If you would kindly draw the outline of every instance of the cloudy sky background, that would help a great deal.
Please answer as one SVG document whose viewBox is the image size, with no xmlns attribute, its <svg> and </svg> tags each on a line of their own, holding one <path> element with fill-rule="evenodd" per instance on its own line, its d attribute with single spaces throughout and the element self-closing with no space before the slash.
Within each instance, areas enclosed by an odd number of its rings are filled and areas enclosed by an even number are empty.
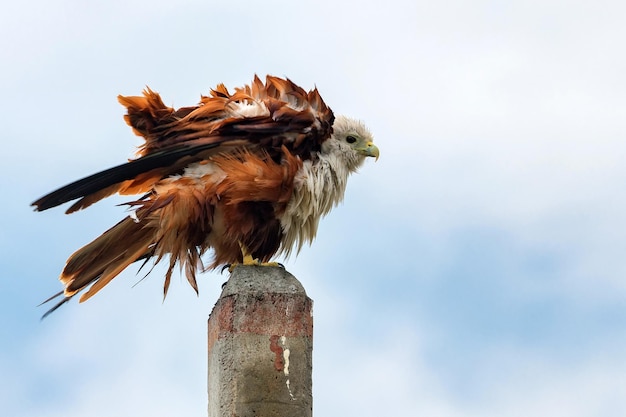
<svg viewBox="0 0 626 417">
<path fill-rule="evenodd" d="M 57 277 L 68 255 L 120 220 L 123 198 L 111 198 L 69 217 L 60 209 L 35 214 L 27 205 L 39 196 L 73 180 L 123 162 L 140 142 L 122 120 L 123 109 L 116 101 L 116 94 L 137 95 L 146 84 L 160 92 L 167 104 L 189 106 L 220 81 L 232 87 L 249 82 L 255 73 L 288 76 L 307 89 L 316 85 L 333 110 L 365 120 L 373 132 L 382 155 L 377 164 L 370 160 L 350 182 L 345 202 L 323 221 L 315 244 L 284 264 L 299 278 L 315 302 L 314 413 L 319 416 L 617 416 L 626 415 L 626 142 L 626 54 L 624 50 L 626 7 L 619 1 L 362 1 L 358 6 L 333 2 L 233 1 L 229 2 L 116 0 L 105 2 L 37 1 L 4 3 L 0 21 L 0 119 L 4 159 L 1 166 L 0 289 L 0 402 L 3 416 L 206 415 L 206 320 L 227 275 L 202 274 L 199 298 L 179 276 L 174 279 L 166 303 L 161 303 L 162 267 L 141 283 L 132 267 L 86 304 L 71 303 L 41 323 L 39 302 L 60 289 Z"/>
</svg>

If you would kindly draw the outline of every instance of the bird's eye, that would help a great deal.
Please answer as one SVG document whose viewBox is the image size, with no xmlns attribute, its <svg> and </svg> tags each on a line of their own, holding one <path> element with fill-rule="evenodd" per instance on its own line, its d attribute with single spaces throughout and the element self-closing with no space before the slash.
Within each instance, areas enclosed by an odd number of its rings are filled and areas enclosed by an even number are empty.
<svg viewBox="0 0 626 417">
<path fill-rule="evenodd" d="M 346 141 L 351 144 L 356 142 L 357 141 L 356 137 L 350 135 L 346 137 Z"/>
</svg>

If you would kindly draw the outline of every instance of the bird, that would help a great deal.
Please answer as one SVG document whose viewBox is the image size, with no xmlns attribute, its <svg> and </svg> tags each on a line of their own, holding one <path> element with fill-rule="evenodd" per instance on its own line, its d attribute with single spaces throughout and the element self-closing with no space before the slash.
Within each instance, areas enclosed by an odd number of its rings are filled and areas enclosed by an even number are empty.
<svg viewBox="0 0 626 417">
<path fill-rule="evenodd" d="M 315 88 L 307 91 L 287 78 L 266 75 L 264 82 L 256 74 L 251 83 L 233 89 L 232 94 L 222 82 L 202 97 L 197 105 L 175 109 L 164 104 L 160 94 L 146 86 L 141 96 L 118 96 L 118 101 L 126 108 L 125 121 L 145 141 L 138 147 L 135 159 L 68 184 L 34 201 L 35 211 L 42 211 L 76 200 L 67 210 L 67 214 L 82 210 L 102 199 L 115 194 L 139 196 L 127 203 L 129 214 L 94 240 L 76 251 L 68 259 L 59 278 L 64 288 L 43 303 L 62 297 L 44 316 L 49 315 L 80 292 L 79 303 L 88 300 L 131 264 L 142 261 L 141 268 L 151 259 L 154 265 L 166 259 L 169 264 L 164 280 L 163 297 L 167 295 L 172 274 L 177 265 L 197 294 L 196 273 L 234 265 L 276 265 L 270 261 L 279 255 L 288 256 L 314 240 L 320 219 L 343 200 L 348 177 L 358 169 L 368 157 L 379 158 L 379 150 L 369 129 L 359 120 L 334 114 Z M 207 252 L 213 252 L 209 265 L 202 258 Z"/>
</svg>

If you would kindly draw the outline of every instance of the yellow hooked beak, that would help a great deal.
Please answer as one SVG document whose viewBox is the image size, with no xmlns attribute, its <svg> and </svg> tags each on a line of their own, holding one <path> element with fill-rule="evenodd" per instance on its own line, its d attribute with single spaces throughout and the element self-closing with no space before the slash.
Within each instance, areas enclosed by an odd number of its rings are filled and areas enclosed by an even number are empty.
<svg viewBox="0 0 626 417">
<path fill-rule="evenodd" d="M 357 152 L 362 155 L 370 157 L 375 157 L 376 162 L 377 161 L 379 157 L 380 153 L 378 148 L 372 141 L 366 143 L 364 147 L 360 147 L 356 149 Z"/>
</svg>

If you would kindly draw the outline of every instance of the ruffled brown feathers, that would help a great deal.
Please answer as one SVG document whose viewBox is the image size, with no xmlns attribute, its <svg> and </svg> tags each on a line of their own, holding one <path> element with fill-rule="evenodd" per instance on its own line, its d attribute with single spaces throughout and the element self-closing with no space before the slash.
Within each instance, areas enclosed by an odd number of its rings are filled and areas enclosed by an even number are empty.
<svg viewBox="0 0 626 417">
<path fill-rule="evenodd" d="M 233 95 L 221 83 L 207 96 L 202 96 L 200 105 L 175 109 L 165 105 L 159 94 L 148 88 L 144 89 L 143 96 L 119 96 L 118 100 L 127 108 L 126 122 L 132 127 L 134 132 L 145 139 L 145 143 L 139 147 L 137 159 L 67 185 L 39 199 L 33 203 L 37 210 L 42 211 L 75 199 L 82 198 L 66 211 L 70 213 L 85 208 L 101 199 L 116 193 L 127 195 L 145 193 L 161 179 L 179 172 L 187 165 L 207 158 L 218 153 L 228 153 L 240 148 L 255 150 L 264 149 L 274 160 L 280 160 L 282 145 L 304 161 L 312 157 L 320 150 L 321 143 L 330 137 L 334 116 L 315 89 L 307 92 L 289 80 L 268 76 L 264 84 L 257 76 L 250 85 L 235 89 Z"/>
<path fill-rule="evenodd" d="M 87 289 L 80 301 L 91 297 L 134 261 L 153 259 L 158 262 L 169 255 L 169 264 L 164 287 L 166 294 L 175 265 L 180 265 L 193 288 L 197 291 L 195 272 L 204 268 L 200 257 L 211 248 L 215 256 L 209 268 L 242 260 L 241 244 L 256 258 L 266 262 L 280 249 L 283 233 L 280 218 L 292 196 L 296 174 L 302 167 L 304 161 L 316 159 L 322 143 L 330 138 L 334 116 L 315 89 L 307 92 L 289 80 L 268 76 L 264 84 L 257 76 L 250 85 L 235 89 L 232 94 L 221 83 L 195 106 L 176 109 L 166 106 L 158 93 L 146 87 L 142 96 L 118 96 L 119 102 L 127 108 L 126 121 L 145 141 L 138 151 L 138 158 L 67 185 L 33 202 L 37 210 L 44 210 L 77 199 L 67 213 L 84 208 L 112 194 L 144 194 L 140 199 L 128 203 L 134 213 L 70 256 L 60 279 L 65 287 L 64 298 L 52 311 L 79 292 Z"/>
<path fill-rule="evenodd" d="M 119 96 L 118 101 L 129 109 L 125 119 L 137 135 L 144 137 L 145 143 L 138 149 L 138 156 L 144 156 L 168 148 L 182 142 L 188 142 L 213 140 L 217 143 L 236 138 L 247 140 L 266 146 L 275 146 L 279 143 L 288 146 L 289 150 L 306 159 L 312 150 L 319 150 L 319 144 L 330 136 L 334 115 L 321 98 L 316 88 L 308 92 L 289 80 L 268 76 L 265 84 L 257 76 L 250 85 L 238 88 L 231 94 L 223 84 L 219 84 L 208 96 L 202 96 L 199 104 L 194 107 L 186 107 L 176 110 L 164 104 L 159 94 L 148 88 L 143 92 L 143 96 Z"/>
</svg>

